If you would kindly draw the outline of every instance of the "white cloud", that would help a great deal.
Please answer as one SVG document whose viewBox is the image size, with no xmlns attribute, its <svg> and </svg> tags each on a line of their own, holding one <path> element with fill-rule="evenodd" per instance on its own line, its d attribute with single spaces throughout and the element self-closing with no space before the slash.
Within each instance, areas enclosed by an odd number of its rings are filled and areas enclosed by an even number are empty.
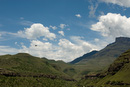
<svg viewBox="0 0 130 87">
<path fill-rule="evenodd" d="M 79 14 L 74 15 L 79 18 L 81 18 L 81 15 Z"/>
<path fill-rule="evenodd" d="M 20 51 L 18 49 L 7 46 L 0 46 L 0 55 L 10 54 L 14 54 Z"/>
<path fill-rule="evenodd" d="M 51 26 L 50 24 L 50 28 L 53 28 L 51 29 L 56 30 L 58 28 L 55 26 Z"/>
<path fill-rule="evenodd" d="M 62 29 L 63 29 L 68 25 L 64 24 L 60 24 L 59 28 L 60 27 Z"/>
<path fill-rule="evenodd" d="M 89 13 L 89 17 L 95 17 L 95 13 L 97 8 L 98 8 L 98 2 L 96 2 L 93 0 L 89 0 L 90 6 L 88 7 L 90 11 Z"/>
<path fill-rule="evenodd" d="M 116 39 L 114 38 L 122 36 L 126 37 L 130 37 L 130 18 L 125 17 L 127 16 L 122 16 L 119 14 L 109 13 L 106 15 L 100 16 L 99 18 L 99 22 L 97 22 L 97 23 L 92 25 L 91 30 L 95 31 L 100 32 L 102 36 L 111 38 Z"/>
<path fill-rule="evenodd" d="M 75 43 L 80 46 L 82 46 L 82 49 L 84 49 L 84 51 L 90 51 L 95 50 L 99 50 L 99 48 L 95 45 L 88 41 L 82 40 L 84 37 L 76 36 L 71 36 L 71 40 L 75 42 L 73 43 Z"/>
<path fill-rule="evenodd" d="M 30 26 L 32 27 L 29 28 L 25 28 L 25 30 L 23 31 L 18 31 L 18 35 L 25 38 L 30 39 L 36 39 L 42 37 L 42 36 L 51 40 L 55 39 L 56 37 L 56 35 L 55 34 L 50 32 L 48 27 L 44 27 L 43 25 L 39 23 L 36 23 Z"/>
<path fill-rule="evenodd" d="M 103 2 L 116 4 L 122 6 L 126 7 L 130 7 L 130 0 L 98 0 L 102 2 Z"/>
<path fill-rule="evenodd" d="M 62 35 L 63 36 L 64 36 L 64 32 L 62 31 L 58 31 L 58 33 Z"/>
<path fill-rule="evenodd" d="M 59 51 L 61 52 L 58 54 L 62 54 L 61 58 L 64 57 L 62 58 L 66 58 L 62 60 L 68 61 L 72 61 L 73 59 L 83 55 L 84 54 L 92 50 L 93 49 L 91 45 L 92 44 L 87 43 L 89 42 L 83 41 L 77 38 L 77 40 L 77 41 L 75 39 L 72 39 L 77 43 L 72 43 L 72 42 L 66 39 L 60 39 L 58 45 L 59 43 L 60 49 Z M 78 41 L 80 42 L 76 42 Z"/>
<path fill-rule="evenodd" d="M 24 52 L 29 53 L 35 56 L 41 57 L 45 57 L 51 59 L 55 59 L 55 52 L 54 54 L 55 47 L 54 49 L 52 44 L 48 42 L 44 42 L 37 40 L 33 40 L 30 42 L 30 46 L 28 47 L 26 47 L 23 43 L 22 45 L 22 49 L 20 49 L 20 52 Z"/>
<path fill-rule="evenodd" d="M 29 53 L 32 55 L 41 57 L 45 57 L 49 59 L 62 60 L 67 62 L 71 61 L 76 58 L 83 55 L 84 54 L 91 51 L 92 50 L 98 49 L 98 47 L 94 45 L 93 44 L 86 41 L 82 40 L 82 38 L 77 36 L 73 36 L 72 38 L 71 36 L 71 41 L 66 39 L 60 39 L 57 45 L 55 43 L 55 45 L 49 42 L 44 42 L 37 40 L 33 40 L 30 42 L 30 46 L 28 47 L 26 47 L 23 43 L 22 45 L 22 49 L 20 49 L 20 52 L 24 52 Z"/>
</svg>

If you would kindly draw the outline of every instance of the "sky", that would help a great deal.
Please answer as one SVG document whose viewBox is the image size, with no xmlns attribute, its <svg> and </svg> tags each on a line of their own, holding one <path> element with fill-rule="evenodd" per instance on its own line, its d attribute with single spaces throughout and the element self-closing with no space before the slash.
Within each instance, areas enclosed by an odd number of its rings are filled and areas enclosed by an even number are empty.
<svg viewBox="0 0 130 87">
<path fill-rule="evenodd" d="M 0 55 L 10 54 L 23 53 L 28 53 L 34 56 L 41 57 L 45 57 L 49 59 L 58 60 L 62 60 L 66 62 L 69 62 L 82 55 L 92 51 L 93 50 L 100 50 L 107 46 L 109 44 L 113 42 L 114 42 L 116 37 L 130 37 L 130 0 L 0 0 Z"/>
</svg>

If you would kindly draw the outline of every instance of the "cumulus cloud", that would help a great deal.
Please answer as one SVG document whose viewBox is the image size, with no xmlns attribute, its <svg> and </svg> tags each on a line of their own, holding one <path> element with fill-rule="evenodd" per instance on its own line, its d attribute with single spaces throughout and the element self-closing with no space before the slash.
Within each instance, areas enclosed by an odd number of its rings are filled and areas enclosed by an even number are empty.
<svg viewBox="0 0 130 87">
<path fill-rule="evenodd" d="M 81 18 L 81 15 L 79 14 L 74 15 L 79 18 Z"/>
<path fill-rule="evenodd" d="M 109 13 L 106 15 L 100 16 L 99 18 L 99 22 L 97 22 L 97 23 L 92 25 L 91 30 L 95 31 L 100 32 L 102 36 L 111 38 L 116 39 L 114 38 L 122 36 L 126 37 L 130 37 L 130 25 L 129 27 L 130 23 L 130 16 L 128 19 L 126 16 L 122 16 L 119 14 Z"/>
<path fill-rule="evenodd" d="M 64 36 L 64 32 L 62 31 L 58 31 L 58 33 L 62 35 L 63 36 Z"/>
<path fill-rule="evenodd" d="M 64 24 L 60 24 L 59 28 L 60 27 L 62 29 L 63 29 L 68 25 Z"/>
<path fill-rule="evenodd" d="M 51 40 L 55 39 L 56 37 L 56 35 L 55 34 L 50 32 L 48 27 L 46 27 L 43 25 L 39 23 L 34 23 L 36 24 L 32 24 L 30 28 L 25 28 L 25 30 L 23 31 L 18 31 L 18 35 L 25 38 L 30 39 L 36 39 L 42 37 L 42 36 Z"/>
<path fill-rule="evenodd" d="M 45 56 L 49 55 L 49 51 L 52 50 L 52 44 L 48 42 L 44 42 L 37 40 L 33 40 L 30 42 L 30 46 L 28 47 L 26 47 L 23 43 L 22 45 L 22 49 L 20 49 L 20 52 L 24 52 L 29 53 L 33 55 L 41 57 L 45 57 Z"/>
<path fill-rule="evenodd" d="M 14 53 L 19 52 L 19 50 L 15 48 L 13 48 L 9 46 L 0 46 L 0 55 L 11 54 L 16 54 Z"/>
<path fill-rule="evenodd" d="M 71 36 L 70 40 L 71 38 L 71 41 L 66 39 L 60 39 L 58 44 L 60 47 L 60 53 L 64 56 L 62 57 L 66 59 L 63 60 L 67 61 L 71 61 L 76 58 L 82 56 L 84 54 L 93 50 L 97 50 L 99 48 L 95 45 L 93 45 L 93 44 L 88 42 L 84 40 L 82 40 L 82 37 L 76 36 Z"/>
<path fill-rule="evenodd" d="M 130 0 L 98 0 L 102 2 L 103 2 L 116 4 L 122 6 L 126 7 L 130 7 Z"/>
<path fill-rule="evenodd" d="M 23 43 L 22 45 L 22 49 L 20 49 L 20 52 L 24 52 L 29 53 L 35 56 L 44 57 L 48 58 L 49 59 L 62 60 L 67 62 L 71 61 L 76 58 L 83 55 L 84 54 L 93 50 L 98 49 L 98 47 L 94 45 L 93 44 L 86 41 L 82 40 L 82 38 L 77 36 L 73 36 L 72 35 L 71 40 L 65 39 L 59 39 L 57 46 L 55 43 L 55 45 L 49 42 L 44 42 L 37 40 L 33 40 L 30 42 L 30 46 L 28 47 L 26 47 Z"/>
<path fill-rule="evenodd" d="M 85 41 L 81 40 L 81 38 L 80 38 L 75 37 L 75 40 L 73 36 L 73 38 L 71 38 L 74 42 L 73 43 L 70 41 L 66 39 L 60 39 L 58 44 L 60 47 L 60 52 L 64 57 L 62 58 L 66 58 L 64 60 L 68 61 L 72 61 L 73 59 L 83 55 L 84 54 L 92 50 L 93 50 L 94 46 L 91 44 Z M 78 40 L 80 42 L 77 42 Z M 77 38 L 77 41 L 76 40 Z"/>
<path fill-rule="evenodd" d="M 71 40 L 75 43 L 80 46 L 82 46 L 82 50 L 83 48 L 85 52 L 86 51 L 98 50 L 98 47 L 90 42 L 89 41 L 81 40 L 85 38 L 84 37 L 76 36 L 71 36 Z"/>
</svg>

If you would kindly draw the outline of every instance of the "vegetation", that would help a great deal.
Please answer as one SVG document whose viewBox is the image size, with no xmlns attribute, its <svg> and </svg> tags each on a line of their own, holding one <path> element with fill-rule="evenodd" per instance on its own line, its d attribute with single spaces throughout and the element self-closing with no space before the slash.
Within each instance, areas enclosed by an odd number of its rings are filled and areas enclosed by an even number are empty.
<svg viewBox="0 0 130 87">
<path fill-rule="evenodd" d="M 124 53 L 115 60 L 114 63 L 112 63 L 106 72 L 102 73 L 99 74 L 102 75 L 106 76 L 101 78 L 97 75 L 96 75 L 92 77 L 91 75 L 91 78 L 86 78 L 80 81 L 80 84 L 88 86 L 104 87 L 130 87 L 130 77 L 129 79 L 130 75 L 130 50 L 128 50 L 128 51 Z"/>
<path fill-rule="evenodd" d="M 10 77 L 0 76 L 0 86 L 3 87 L 76 87 L 75 82 L 62 80 L 63 79 L 55 79 L 45 78 L 41 78 L 27 77 Z"/>
<path fill-rule="evenodd" d="M 60 67 L 59 67 L 55 65 L 55 66 L 49 63 L 48 60 L 44 59 L 45 58 L 40 58 L 32 56 L 26 53 L 18 53 L 20 54 L 12 55 L 8 55 L 0 56 L 0 83 L 2 87 L 19 87 L 21 86 L 19 85 L 24 84 L 20 87 L 22 87 L 25 85 L 25 87 L 30 87 L 32 84 L 32 87 L 38 85 L 38 87 L 54 87 L 54 83 L 55 85 L 56 83 L 60 86 L 60 82 L 63 85 L 64 82 L 64 86 L 62 86 L 61 87 L 63 87 L 65 86 L 65 82 L 66 84 L 68 83 L 68 85 L 74 82 L 74 80 L 66 74 L 60 70 Z M 41 82 L 37 82 L 38 78 Z M 40 84 L 44 83 L 44 86 Z M 18 84 L 15 86 L 16 82 Z M 52 82 L 51 83 L 51 84 L 48 83 Z M 69 82 L 66 81 L 71 81 Z M 20 86 L 17 86 L 18 85 Z"/>
</svg>

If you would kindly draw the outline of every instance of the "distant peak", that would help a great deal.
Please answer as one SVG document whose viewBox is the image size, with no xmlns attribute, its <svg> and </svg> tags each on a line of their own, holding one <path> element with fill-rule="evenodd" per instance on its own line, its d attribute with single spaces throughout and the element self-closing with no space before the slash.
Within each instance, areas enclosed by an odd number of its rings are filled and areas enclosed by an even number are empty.
<svg viewBox="0 0 130 87">
<path fill-rule="evenodd" d="M 130 42 L 130 38 L 128 37 L 117 37 L 116 40 L 116 42 L 121 42 L 119 43 L 126 42 Z"/>
</svg>

